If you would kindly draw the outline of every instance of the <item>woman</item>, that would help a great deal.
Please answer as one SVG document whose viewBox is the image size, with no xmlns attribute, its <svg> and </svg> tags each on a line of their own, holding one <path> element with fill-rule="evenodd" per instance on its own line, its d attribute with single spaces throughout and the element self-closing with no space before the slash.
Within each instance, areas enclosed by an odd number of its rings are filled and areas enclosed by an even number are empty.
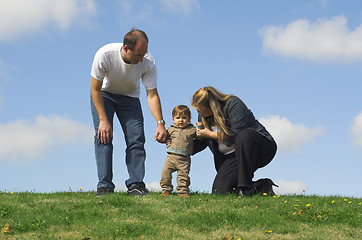
<svg viewBox="0 0 362 240">
<path fill-rule="evenodd" d="M 194 154 L 204 149 L 208 146 L 211 150 L 214 156 L 214 161 L 217 174 L 213 183 L 212 192 L 218 194 L 232 193 L 236 191 L 239 196 L 250 196 L 260 189 L 256 190 L 256 186 L 252 179 L 256 170 L 265 166 L 270 163 L 276 153 L 277 146 L 273 138 L 263 125 L 256 120 L 253 114 L 239 98 L 230 94 L 225 94 L 212 87 L 204 87 L 195 92 L 193 96 L 191 106 L 197 110 L 199 114 L 199 127 L 196 131 L 198 139 L 194 143 Z M 268 194 L 274 194 L 272 188 L 273 182 L 269 179 L 263 179 L 256 182 L 262 185 L 261 189 Z"/>
</svg>

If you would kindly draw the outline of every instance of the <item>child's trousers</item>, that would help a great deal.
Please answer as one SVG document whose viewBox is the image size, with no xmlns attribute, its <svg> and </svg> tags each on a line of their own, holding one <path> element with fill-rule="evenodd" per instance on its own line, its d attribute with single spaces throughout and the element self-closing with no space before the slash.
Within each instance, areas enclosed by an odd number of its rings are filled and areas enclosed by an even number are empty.
<svg viewBox="0 0 362 240">
<path fill-rule="evenodd" d="M 172 177 L 172 173 L 177 171 L 177 185 L 176 189 L 178 194 L 189 194 L 190 179 L 189 175 L 191 163 L 191 158 L 175 154 L 171 154 L 169 153 L 164 164 L 161 174 L 161 179 L 160 184 L 163 191 L 168 191 L 173 192 Z"/>
</svg>

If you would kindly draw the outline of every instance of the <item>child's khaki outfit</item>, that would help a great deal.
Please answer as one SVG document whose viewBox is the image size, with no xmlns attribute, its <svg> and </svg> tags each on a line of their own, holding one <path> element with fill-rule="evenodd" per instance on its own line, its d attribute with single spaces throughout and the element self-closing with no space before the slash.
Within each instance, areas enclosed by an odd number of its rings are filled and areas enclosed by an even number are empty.
<svg viewBox="0 0 362 240">
<path fill-rule="evenodd" d="M 171 145 L 168 147 L 167 152 L 168 154 L 161 173 L 161 179 L 160 184 L 162 188 L 163 192 L 173 192 L 172 177 L 172 173 L 177 171 L 177 185 L 176 189 L 178 194 L 189 194 L 189 190 L 190 180 L 189 175 L 191 163 L 191 160 L 190 156 L 193 150 L 193 140 L 196 135 L 196 128 L 192 124 L 188 124 L 185 128 L 179 128 L 173 123 L 167 131 L 171 140 Z"/>
</svg>

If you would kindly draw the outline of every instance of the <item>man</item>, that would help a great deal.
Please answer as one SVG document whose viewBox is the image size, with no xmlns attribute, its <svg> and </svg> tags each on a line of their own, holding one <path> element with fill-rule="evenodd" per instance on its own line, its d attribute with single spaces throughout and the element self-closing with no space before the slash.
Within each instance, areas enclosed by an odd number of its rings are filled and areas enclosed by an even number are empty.
<svg viewBox="0 0 362 240">
<path fill-rule="evenodd" d="M 145 174 L 145 151 L 144 146 L 145 140 L 143 116 L 139 98 L 140 90 L 140 78 L 146 89 L 148 104 L 157 126 L 154 138 L 160 142 L 165 142 L 167 135 L 164 124 L 160 100 L 157 89 L 157 71 L 155 61 L 152 56 L 148 51 L 148 36 L 142 31 L 134 28 L 124 36 L 123 43 L 114 43 L 108 44 L 99 49 L 94 58 L 91 73 L 91 107 L 93 120 L 95 131 L 95 153 L 99 183 L 98 181 L 96 196 L 100 196 L 114 191 L 115 186 L 112 181 L 113 175 L 112 164 L 113 144 L 112 146 L 113 134 L 113 118 L 115 113 L 123 129 L 126 145 L 126 161 L 129 177 L 125 182 L 128 189 L 128 195 L 147 195 L 148 192 L 143 181 Z"/>
</svg>

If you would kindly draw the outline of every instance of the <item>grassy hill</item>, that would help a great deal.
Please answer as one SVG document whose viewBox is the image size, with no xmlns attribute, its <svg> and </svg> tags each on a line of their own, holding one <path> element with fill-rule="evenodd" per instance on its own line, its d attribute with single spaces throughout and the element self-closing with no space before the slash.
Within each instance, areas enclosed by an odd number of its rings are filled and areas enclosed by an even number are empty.
<svg viewBox="0 0 362 240">
<path fill-rule="evenodd" d="M 176 195 L 166 196 L 161 196 L 156 191 L 145 197 L 127 196 L 125 192 L 120 192 L 100 197 L 95 197 L 93 192 L 31 193 L 22 193 L 0 192 L 0 198 L 0 240 L 7 239 L 156 239 L 223 239 L 227 240 L 236 239 L 362 239 L 362 199 L 333 196 L 324 197 L 318 196 L 255 196 L 247 198 L 240 198 L 234 195 L 213 195 L 201 193 L 192 193 L 188 199 Z"/>
</svg>

